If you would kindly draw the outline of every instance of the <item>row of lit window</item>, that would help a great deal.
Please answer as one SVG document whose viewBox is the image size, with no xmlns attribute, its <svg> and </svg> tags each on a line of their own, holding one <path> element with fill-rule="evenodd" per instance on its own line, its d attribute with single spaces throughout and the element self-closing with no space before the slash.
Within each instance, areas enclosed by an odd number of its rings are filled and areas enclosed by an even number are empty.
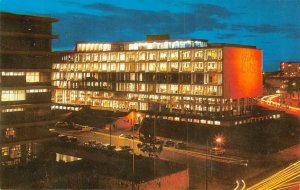
<svg viewBox="0 0 300 190">
<path fill-rule="evenodd" d="M 174 41 L 156 42 L 137 42 L 129 44 L 128 47 L 129 50 L 141 50 L 150 49 L 148 50 L 155 49 L 169 49 L 186 48 L 203 47 L 207 47 L 207 42 L 205 41 L 196 41 L 187 40 L 183 41 Z"/>
<path fill-rule="evenodd" d="M 51 110 L 59 109 L 60 110 L 67 110 L 74 111 L 78 111 L 82 108 L 79 107 L 67 106 L 53 105 L 55 106 L 51 106 Z"/>
<path fill-rule="evenodd" d="M 40 80 L 39 81 L 40 77 L 40 73 L 38 72 L 26 72 L 26 82 L 30 83 L 33 82 L 39 82 Z M 24 76 L 25 74 L 25 72 L 1 72 L 1 75 L 4 76 Z"/>
<path fill-rule="evenodd" d="M 49 92 L 49 90 L 47 89 L 30 89 L 25 91 L 28 93 L 42 93 Z"/>
<path fill-rule="evenodd" d="M 221 125 L 221 122 L 216 120 L 197 119 L 187 118 L 178 117 L 170 116 L 151 116 L 147 114 L 144 116 L 147 118 L 154 118 L 166 120 L 173 121 L 179 121 L 183 122 L 198 123 L 212 125 Z"/>
<path fill-rule="evenodd" d="M 136 85 L 135 83 L 117 83 L 116 91 L 137 92 L 150 92 L 172 94 L 183 94 L 202 95 L 221 96 L 222 94 L 222 87 L 220 86 L 212 86 L 192 85 L 177 85 L 159 84 L 153 85 L 155 84 L 140 84 Z"/>
<path fill-rule="evenodd" d="M 25 94 L 25 91 L 25 90 L 2 90 L 1 93 L 1 101 L 21 101 L 26 99 L 26 94 L 27 93 L 40 93 L 47 92 L 50 90 L 46 89 L 29 89 L 28 91 L 27 89 Z"/>
<path fill-rule="evenodd" d="M 109 76 L 105 73 L 76 73 L 70 72 L 66 73 L 58 72 L 53 72 L 52 79 L 54 81 L 58 80 L 62 80 L 66 82 L 77 81 L 85 81 L 83 82 L 93 81 L 95 82 L 99 80 L 101 81 L 120 82 L 147 82 L 152 83 L 150 82 L 167 83 L 177 83 L 183 81 L 193 84 L 222 84 L 222 74 L 214 73 L 206 73 L 202 74 L 200 73 L 190 74 L 192 73 L 187 74 L 183 74 L 178 76 L 177 74 L 173 75 L 169 74 L 170 75 L 158 74 L 151 74 L 151 75 L 143 73 L 118 73 L 112 81 L 112 76 Z"/>
<path fill-rule="evenodd" d="M 2 90 L 1 95 L 1 101 L 18 101 L 25 100 L 26 96 L 25 90 Z"/>
<path fill-rule="evenodd" d="M 280 118 L 280 114 L 277 114 L 269 116 L 255 117 L 257 118 L 253 117 L 255 118 L 246 119 L 238 121 L 234 121 L 236 122 L 233 124 L 238 125 L 250 123 L 254 121 L 260 121 L 268 119 L 278 119 Z"/>
<path fill-rule="evenodd" d="M 136 107 L 131 109 L 138 109 L 139 104 L 144 103 L 140 101 L 150 101 L 162 103 L 171 106 L 174 108 L 182 109 L 181 108 L 190 110 L 203 111 L 217 112 L 221 111 L 232 110 L 233 104 L 223 104 L 222 107 L 219 100 L 216 104 L 211 101 L 211 98 L 207 99 L 203 99 L 199 102 L 203 102 L 202 103 L 190 101 L 186 101 L 182 99 L 178 96 L 159 96 L 155 94 L 151 95 L 141 95 L 137 96 L 130 94 L 123 98 L 119 97 L 114 97 L 110 95 L 104 96 L 97 96 L 95 92 L 91 92 L 79 91 L 80 92 L 72 91 L 64 91 L 65 92 L 60 91 L 60 92 L 57 91 L 55 95 L 55 102 L 59 103 L 74 104 L 84 104 L 88 105 L 99 106 L 109 108 L 116 108 L 121 109 L 123 106 L 123 109 L 128 109 L 128 105 L 131 104 Z M 133 100 L 135 101 L 128 101 Z"/>
<path fill-rule="evenodd" d="M 103 109 L 118 110 L 128 110 L 133 109 L 141 111 L 147 111 L 149 108 L 150 103 L 139 102 L 133 101 L 115 100 L 101 99 L 97 99 L 93 100 L 89 98 L 85 98 L 87 99 L 81 99 L 73 101 L 71 100 L 68 102 L 62 102 L 60 103 L 80 104 L 91 105 L 96 108 L 100 109 L 105 108 Z M 159 103 L 164 104 L 170 109 L 180 111 L 178 110 L 193 111 L 197 111 L 201 112 L 205 111 L 212 112 L 229 111 L 233 109 L 233 106 L 224 106 L 222 107 L 218 105 L 214 106 L 210 105 L 207 106 L 203 105 L 198 105 L 192 106 L 191 104 L 187 103 L 181 104 L 183 103 L 177 102 L 176 103 L 164 102 L 160 101 Z"/>
<path fill-rule="evenodd" d="M 183 101 L 188 101 L 193 103 L 194 104 L 199 104 L 199 103 L 207 105 L 214 104 L 222 104 L 224 105 L 237 104 L 237 101 L 233 99 L 226 99 L 215 97 L 203 97 L 191 96 L 187 96 L 165 95 L 154 94 L 132 93 L 128 93 L 127 92 L 125 96 L 116 96 L 114 92 L 104 92 L 94 91 L 72 90 L 62 90 L 58 89 L 54 92 L 56 96 L 64 96 L 67 98 L 83 98 L 83 99 L 87 97 L 94 98 L 102 98 L 117 99 L 121 99 L 132 100 L 132 99 L 144 101 L 142 100 L 168 100 L 168 101 L 172 100 L 172 102 Z"/>
<path fill-rule="evenodd" d="M 70 98 L 68 97 L 74 98 L 78 97 L 78 98 L 82 97 L 83 98 L 87 97 L 96 98 L 107 98 L 114 99 L 112 98 L 119 99 L 128 99 L 145 100 L 149 99 L 150 100 L 167 100 L 178 101 L 182 100 L 185 101 L 189 101 L 197 103 L 213 104 L 218 103 L 228 104 L 237 103 L 231 99 L 227 99 L 199 97 L 194 97 L 184 96 L 184 97 L 173 95 L 168 95 L 148 94 L 139 93 L 137 94 L 132 93 L 128 93 L 124 96 L 119 97 L 115 96 L 113 92 L 104 92 L 92 91 L 72 90 L 56 90 L 54 94 L 58 96 L 64 94 L 65 97 Z"/>
<path fill-rule="evenodd" d="M 66 60 L 65 56 L 62 57 L 62 61 L 67 61 L 73 60 L 76 62 L 111 62 L 128 61 L 132 62 L 133 61 L 153 61 L 166 60 L 170 61 L 175 60 L 185 60 L 189 59 L 196 60 L 222 60 L 222 49 L 218 48 L 218 49 L 184 50 L 154 51 L 146 51 L 124 52 L 113 52 L 107 53 L 103 52 L 99 53 L 79 53 L 73 54 L 74 58 L 69 58 Z"/>
<path fill-rule="evenodd" d="M 4 76 L 23 76 L 26 74 L 23 72 L 1 72 L 1 75 Z"/>
<path fill-rule="evenodd" d="M 8 112 L 17 112 L 24 111 L 24 108 L 18 107 L 20 108 L 14 108 L 4 109 L 3 108 L 1 112 L 5 113 Z"/>
<path fill-rule="evenodd" d="M 216 96 L 221 96 L 222 94 L 222 87 L 220 86 L 195 85 L 185 85 L 155 84 L 147 84 L 125 83 L 117 83 L 116 90 L 116 91 L 129 92 L 153 92 L 163 94 L 190 94 L 195 95 Z M 111 89 L 112 85 L 106 82 L 87 82 L 85 87 L 103 87 L 101 88 Z M 78 84 L 76 83 L 72 84 L 68 84 L 67 80 L 63 82 L 61 81 L 55 81 L 54 80 L 53 85 L 58 87 L 61 88 L 78 88 Z"/>
<path fill-rule="evenodd" d="M 198 72 L 215 71 L 222 72 L 222 62 L 155 62 L 149 63 L 129 63 L 131 64 L 123 63 L 97 63 L 75 64 L 53 64 L 53 69 L 56 69 L 60 71 L 65 71 L 86 72 L 84 71 L 91 72 Z"/>
<path fill-rule="evenodd" d="M 124 44 L 126 50 L 143 50 L 148 49 L 146 50 L 159 49 L 167 49 L 186 48 L 203 47 L 207 47 L 207 42 L 205 41 L 198 41 L 200 40 L 194 41 L 189 40 L 185 40 L 183 41 L 175 41 L 155 42 L 137 42 L 128 44 Z M 110 51 L 112 45 L 108 43 L 77 43 L 77 45 L 76 49 L 78 52 L 85 51 Z"/>
<path fill-rule="evenodd" d="M 105 43 L 77 43 L 76 51 L 77 50 L 79 52 L 84 51 L 82 52 L 89 51 L 110 51 L 111 49 L 111 44 Z"/>
</svg>

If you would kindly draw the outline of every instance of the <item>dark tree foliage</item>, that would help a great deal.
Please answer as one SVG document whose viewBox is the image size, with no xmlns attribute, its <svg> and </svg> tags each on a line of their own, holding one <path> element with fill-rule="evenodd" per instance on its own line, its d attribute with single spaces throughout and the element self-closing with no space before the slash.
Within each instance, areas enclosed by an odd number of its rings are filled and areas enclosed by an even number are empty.
<svg viewBox="0 0 300 190">
<path fill-rule="evenodd" d="M 161 153 L 163 149 L 163 145 L 157 142 L 154 130 L 155 130 L 153 124 L 152 127 L 146 122 L 150 122 L 146 119 L 144 119 L 143 122 L 143 126 L 148 126 L 146 127 L 142 127 L 140 130 L 143 135 L 140 139 L 141 143 L 140 143 L 136 146 L 143 152 L 147 154 L 148 154 L 149 157 L 153 157 L 157 158 L 159 154 L 160 153 Z"/>
</svg>

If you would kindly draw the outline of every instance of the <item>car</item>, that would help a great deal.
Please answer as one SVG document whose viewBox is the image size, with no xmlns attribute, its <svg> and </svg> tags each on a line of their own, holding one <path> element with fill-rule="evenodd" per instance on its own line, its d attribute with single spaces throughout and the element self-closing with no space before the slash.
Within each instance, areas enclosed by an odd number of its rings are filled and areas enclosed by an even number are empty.
<svg viewBox="0 0 300 190">
<path fill-rule="evenodd" d="M 57 140 L 61 142 L 67 142 L 68 141 L 68 137 L 65 135 L 61 134 L 57 136 Z"/>
<path fill-rule="evenodd" d="M 185 143 L 181 142 L 180 142 L 176 144 L 175 147 L 177 149 L 186 149 L 187 147 L 187 145 Z"/>
<path fill-rule="evenodd" d="M 67 127 L 70 125 L 66 122 L 57 122 L 55 125 L 55 127 Z"/>
<path fill-rule="evenodd" d="M 96 144 L 96 140 L 89 140 L 88 143 L 91 144 L 89 145 Z"/>
<path fill-rule="evenodd" d="M 112 144 L 103 144 L 103 149 L 112 151 L 115 150 L 116 146 Z"/>
<path fill-rule="evenodd" d="M 210 153 L 214 155 L 223 155 L 225 153 L 225 149 L 223 149 L 219 147 L 212 147 L 214 148 L 210 149 Z"/>
<path fill-rule="evenodd" d="M 175 146 L 175 142 L 171 141 L 172 140 L 167 140 L 165 143 L 166 148 L 167 147 L 171 147 Z"/>
<path fill-rule="evenodd" d="M 90 147 L 90 144 L 87 142 L 86 142 L 82 145 L 85 147 Z"/>
<path fill-rule="evenodd" d="M 249 161 L 247 160 L 240 160 L 240 165 L 246 166 L 247 167 L 249 163 Z"/>
<path fill-rule="evenodd" d="M 131 135 L 125 135 L 125 138 L 129 139 L 133 139 L 134 137 Z"/>
<path fill-rule="evenodd" d="M 120 134 L 119 137 L 121 138 L 125 138 L 125 135 L 124 134 Z"/>
<path fill-rule="evenodd" d="M 164 144 L 165 142 L 164 141 L 160 139 L 156 139 L 155 142 L 155 144 Z"/>
<path fill-rule="evenodd" d="M 127 145 L 122 145 L 119 147 L 123 150 L 130 150 L 131 149 L 130 145 L 129 145 L 125 144 Z"/>
<path fill-rule="evenodd" d="M 68 138 L 71 143 L 77 143 L 78 141 L 77 137 L 69 136 Z"/>
<path fill-rule="evenodd" d="M 104 147 L 104 145 L 100 142 L 95 144 L 95 148 L 102 150 Z"/>
</svg>

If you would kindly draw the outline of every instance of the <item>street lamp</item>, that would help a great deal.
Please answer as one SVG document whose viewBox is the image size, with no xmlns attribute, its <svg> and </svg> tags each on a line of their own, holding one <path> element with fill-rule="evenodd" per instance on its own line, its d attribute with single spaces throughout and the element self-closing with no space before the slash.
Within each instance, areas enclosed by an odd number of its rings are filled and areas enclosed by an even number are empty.
<svg viewBox="0 0 300 190">
<path fill-rule="evenodd" d="M 224 144 L 225 140 L 223 136 L 222 135 L 218 135 L 215 137 L 215 141 L 216 145 L 219 145 L 220 146 Z"/>
</svg>

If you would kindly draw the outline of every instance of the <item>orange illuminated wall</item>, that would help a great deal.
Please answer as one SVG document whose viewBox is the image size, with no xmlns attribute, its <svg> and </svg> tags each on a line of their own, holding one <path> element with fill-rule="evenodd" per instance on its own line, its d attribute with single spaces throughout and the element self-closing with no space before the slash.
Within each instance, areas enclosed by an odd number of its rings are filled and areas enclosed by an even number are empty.
<svg viewBox="0 0 300 190">
<path fill-rule="evenodd" d="M 223 50 L 223 98 L 240 98 L 260 96 L 262 95 L 262 50 L 255 49 L 251 48 L 229 47 L 224 47 Z"/>
</svg>

